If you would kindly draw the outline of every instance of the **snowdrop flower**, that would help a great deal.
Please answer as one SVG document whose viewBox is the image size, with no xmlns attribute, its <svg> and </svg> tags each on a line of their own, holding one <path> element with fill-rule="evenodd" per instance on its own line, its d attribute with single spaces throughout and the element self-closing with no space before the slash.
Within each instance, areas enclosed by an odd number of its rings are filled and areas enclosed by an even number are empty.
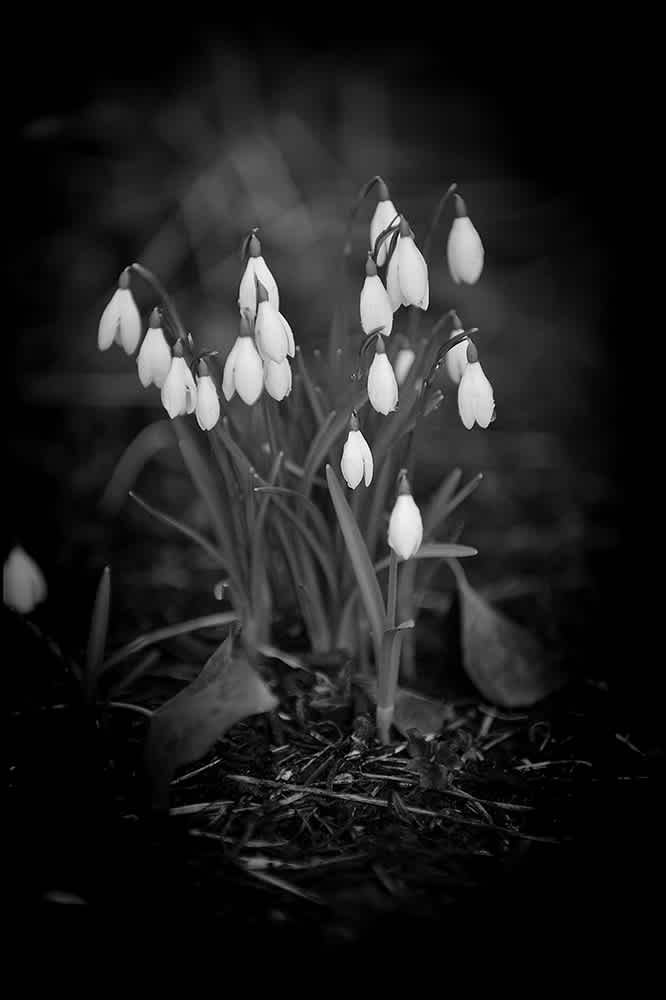
<svg viewBox="0 0 666 1000">
<path fill-rule="evenodd" d="M 370 226 L 370 248 L 373 253 L 378 236 L 395 221 L 398 214 L 394 204 L 390 198 L 388 188 L 381 180 L 378 184 L 378 202 L 373 215 Z M 388 240 L 382 244 L 377 254 L 377 265 L 382 267 L 386 259 L 388 247 Z"/>
<path fill-rule="evenodd" d="M 397 498 L 390 517 L 388 532 L 388 545 L 404 560 L 408 560 L 416 554 L 421 545 L 423 534 L 423 525 L 420 511 L 411 494 L 411 489 L 405 470 L 401 470 Z"/>
<path fill-rule="evenodd" d="M 356 411 L 352 411 L 349 424 L 349 433 L 343 449 L 341 464 L 341 471 L 348 486 L 355 490 L 363 478 L 367 488 L 370 484 L 373 476 L 373 458 L 369 445 L 359 429 L 359 423 Z"/>
<path fill-rule="evenodd" d="M 394 311 L 401 305 L 413 305 L 425 310 L 429 307 L 429 290 L 428 269 L 425 259 L 414 242 L 414 235 L 406 219 L 402 217 L 400 223 L 399 238 L 387 270 L 387 289 Z"/>
<path fill-rule="evenodd" d="M 487 428 L 493 419 L 494 409 L 494 399 L 492 387 L 484 372 L 478 359 L 478 353 L 474 344 L 470 341 L 467 347 L 467 364 L 458 387 L 458 408 L 462 422 L 467 429 L 471 429 L 476 421 L 482 428 Z"/>
<path fill-rule="evenodd" d="M 292 387 L 292 374 L 289 362 L 286 358 L 279 365 L 269 360 L 264 362 L 264 383 L 267 391 L 271 397 L 277 401 L 283 400 L 286 396 L 290 394 Z"/>
<path fill-rule="evenodd" d="M 161 401 L 167 412 L 172 419 L 180 415 L 192 413 L 195 409 L 197 401 L 197 389 L 191 372 L 183 356 L 183 342 L 179 339 L 174 346 L 172 359 L 169 371 L 161 389 Z"/>
<path fill-rule="evenodd" d="M 258 399 L 263 389 L 263 366 L 250 330 L 248 319 L 244 315 L 241 319 L 241 331 L 227 357 L 223 374 L 222 389 L 226 400 L 230 401 L 236 392 L 247 405 L 253 405 Z"/>
<path fill-rule="evenodd" d="M 270 302 L 267 290 L 260 281 L 256 280 L 258 303 L 254 330 L 257 348 L 261 357 L 264 361 L 269 360 L 279 364 L 288 356 L 294 357 L 295 349 L 293 334 L 290 326 L 286 319 Z"/>
<path fill-rule="evenodd" d="M 129 286 L 130 278 L 129 267 L 120 274 L 117 288 L 102 314 L 98 329 L 98 348 L 103 351 L 108 349 L 114 341 L 121 345 L 128 355 L 133 354 L 137 347 L 140 339 L 142 326 L 140 315 Z"/>
<path fill-rule="evenodd" d="M 172 356 L 170 348 L 165 338 L 161 322 L 161 316 L 159 311 L 156 307 L 151 314 L 148 330 L 141 346 L 137 359 L 138 374 L 142 385 L 147 388 L 153 382 L 159 389 L 163 386 L 170 369 Z"/>
<path fill-rule="evenodd" d="M 447 352 L 445 358 L 445 365 L 449 376 L 455 384 L 459 384 L 463 374 L 468 365 L 467 356 L 468 340 L 463 340 Z M 454 323 L 455 327 L 451 332 L 449 340 L 463 333 L 463 329 L 456 314 L 454 312 Z"/>
<path fill-rule="evenodd" d="M 368 380 L 367 385 L 369 401 L 376 411 L 385 415 L 396 409 L 398 401 L 398 388 L 393 369 L 387 356 L 382 336 L 378 334 L 376 344 L 376 352 L 368 373 Z"/>
<path fill-rule="evenodd" d="M 410 348 L 406 348 L 399 351 L 395 362 L 395 375 L 398 386 L 403 384 L 410 371 L 415 359 L 415 352 Z"/>
<path fill-rule="evenodd" d="M 17 545 L 11 550 L 3 568 L 3 601 L 5 605 L 23 614 L 28 614 L 32 612 L 37 604 L 45 600 L 47 593 L 47 586 L 42 572 L 39 567 L 21 546 Z"/>
<path fill-rule="evenodd" d="M 261 245 L 254 231 L 247 241 L 247 248 L 248 260 L 240 284 L 238 302 L 241 311 L 246 310 L 254 321 L 257 310 L 257 292 L 256 283 L 257 279 L 262 283 L 268 294 L 268 299 L 275 310 L 279 310 L 279 292 L 277 284 L 261 253 Z"/>
<path fill-rule="evenodd" d="M 387 292 L 377 272 L 377 267 L 370 254 L 366 263 L 366 275 L 360 298 L 360 315 L 362 328 L 365 334 L 378 332 L 385 336 L 389 336 L 392 330 L 393 316 L 393 308 Z"/>
<path fill-rule="evenodd" d="M 206 362 L 203 358 L 199 361 L 197 383 L 197 393 L 195 413 L 198 424 L 202 430 L 210 430 L 217 424 L 220 414 L 220 405 L 217 391 Z"/>
<path fill-rule="evenodd" d="M 465 203 L 461 197 L 456 194 L 456 216 L 449 234 L 447 245 L 447 255 L 449 270 L 453 281 L 458 284 L 462 283 L 473 284 L 477 282 L 482 272 L 484 260 L 484 249 L 479 234 L 467 214 Z"/>
</svg>

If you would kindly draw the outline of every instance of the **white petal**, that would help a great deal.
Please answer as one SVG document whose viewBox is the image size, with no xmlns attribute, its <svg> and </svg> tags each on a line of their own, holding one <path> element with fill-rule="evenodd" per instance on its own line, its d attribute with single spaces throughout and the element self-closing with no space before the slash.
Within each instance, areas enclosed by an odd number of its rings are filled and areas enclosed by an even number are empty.
<svg viewBox="0 0 666 1000">
<path fill-rule="evenodd" d="M 399 350 L 395 363 L 395 375 L 398 385 L 403 384 L 409 373 L 415 359 L 415 352 L 408 348 Z"/>
<path fill-rule="evenodd" d="M 268 360 L 264 362 L 264 383 L 267 391 L 275 400 L 280 401 L 286 397 L 291 392 L 292 384 L 292 374 L 289 362 L 286 358 L 282 363 L 278 365 Z"/>
<path fill-rule="evenodd" d="M 256 314 L 256 289 L 255 276 L 256 262 L 257 258 L 249 257 L 240 283 L 239 289 L 238 302 L 240 310 L 247 310 L 250 314 L 253 321 Z"/>
<path fill-rule="evenodd" d="M 47 593 L 46 581 L 39 567 L 21 546 L 15 546 L 11 551 L 3 567 L 3 601 L 5 605 L 12 608 L 22 614 L 28 614 L 32 612 L 37 604 L 45 600 Z"/>
<path fill-rule="evenodd" d="M 445 365 L 450 378 L 454 383 L 459 384 L 463 374 L 468 365 L 467 356 L 467 341 L 463 341 L 450 349 L 445 356 Z M 455 330 L 451 335 L 452 337 L 460 334 L 463 330 Z"/>
<path fill-rule="evenodd" d="M 476 380 L 476 419 L 478 424 L 484 429 L 488 427 L 492 419 L 494 408 L 494 397 L 491 384 L 485 375 L 479 361 L 477 363 L 479 367 Z"/>
<path fill-rule="evenodd" d="M 394 313 L 402 304 L 402 295 L 399 278 L 399 271 L 398 250 L 400 243 L 400 238 L 399 236 L 397 245 L 389 262 L 386 275 L 386 281 L 387 293 Z"/>
<path fill-rule="evenodd" d="M 468 364 L 461 378 L 458 388 L 458 407 L 460 416 L 463 424 L 467 429 L 471 429 L 474 425 L 476 413 L 475 391 L 474 364 Z"/>
<path fill-rule="evenodd" d="M 360 311 L 361 325 L 364 332 L 368 334 L 378 330 L 386 337 L 391 334 L 393 319 L 393 309 L 387 292 L 379 276 L 380 275 L 366 276 L 360 298 Z"/>
<path fill-rule="evenodd" d="M 198 423 L 202 430 L 210 430 L 217 424 L 220 414 L 220 406 L 218 394 L 213 381 L 210 375 L 206 375 L 199 378 L 197 386 L 196 417 Z"/>
<path fill-rule="evenodd" d="M 289 340 L 287 328 L 280 313 L 267 301 L 263 301 L 258 305 L 255 327 L 255 336 L 258 348 L 262 358 L 267 359 L 279 364 L 285 359 L 292 345 Z"/>
<path fill-rule="evenodd" d="M 133 297 L 131 289 L 117 289 L 120 296 L 120 320 L 118 333 L 122 347 L 128 355 L 133 354 L 137 347 L 141 336 L 142 327 L 140 314 Z"/>
<path fill-rule="evenodd" d="M 182 357 L 173 357 L 170 369 L 161 391 L 161 401 L 171 419 L 185 412 L 185 391 L 183 379 L 182 367 L 187 365 Z"/>
<path fill-rule="evenodd" d="M 255 272 L 256 276 L 266 289 L 270 302 L 276 310 L 279 310 L 279 290 L 275 280 L 262 255 L 255 259 Z"/>
<path fill-rule="evenodd" d="M 225 399 L 230 402 L 235 393 L 235 368 L 239 342 L 241 338 L 237 338 L 228 355 L 225 364 L 223 372 L 222 388 Z"/>
<path fill-rule="evenodd" d="M 347 484 L 352 489 L 356 489 L 363 478 L 364 470 L 364 463 L 359 441 L 360 431 L 350 431 L 344 446 L 341 462 L 341 470 Z"/>
<path fill-rule="evenodd" d="M 286 333 L 288 345 L 287 352 L 288 356 L 293 358 L 295 355 L 295 344 L 292 329 L 283 314 L 279 313 L 279 315 Z"/>
<path fill-rule="evenodd" d="M 252 338 L 244 335 L 237 341 L 238 349 L 235 367 L 235 388 L 242 400 L 248 405 L 253 405 L 259 397 L 263 389 L 263 365 Z"/>
<path fill-rule="evenodd" d="M 398 398 L 398 388 L 394 373 L 389 360 L 386 354 L 376 354 L 370 367 L 368 375 L 368 396 L 371 404 L 376 411 L 386 415 L 396 409 Z"/>
<path fill-rule="evenodd" d="M 365 485 L 368 487 L 372 481 L 374 469 L 374 464 L 371 450 L 363 434 L 359 430 L 359 445 L 363 461 Z"/>
<path fill-rule="evenodd" d="M 396 252 L 398 256 L 398 269 L 399 283 L 403 303 L 407 305 L 414 305 L 424 309 L 428 307 L 429 293 L 427 265 L 420 251 L 416 246 L 412 237 L 408 236 L 400 239 Z"/>
<path fill-rule="evenodd" d="M 484 260 L 484 251 L 480 236 L 469 218 L 465 216 L 454 219 L 447 243 L 447 256 L 450 273 L 456 283 L 464 282 L 468 284 L 475 284 L 482 272 Z"/>
<path fill-rule="evenodd" d="M 120 301 L 119 294 L 122 290 L 117 288 L 104 310 L 100 319 L 98 330 L 98 348 L 103 351 L 111 347 L 113 343 L 120 324 Z"/>
<path fill-rule="evenodd" d="M 152 383 L 161 389 L 168 374 L 171 364 L 171 351 L 161 328 L 149 328 L 140 349 L 137 359 L 138 374 L 142 385 L 146 387 Z"/>
<path fill-rule="evenodd" d="M 397 215 L 397 211 L 392 201 L 388 199 L 383 201 L 378 202 L 370 224 L 370 249 L 374 252 L 375 243 L 379 234 L 389 227 Z M 390 242 L 390 237 L 382 245 L 377 256 L 377 263 L 380 268 L 384 264 L 386 257 L 388 245 Z"/>
<path fill-rule="evenodd" d="M 197 400 L 197 387 L 189 367 L 185 363 L 185 371 L 183 375 L 183 380 L 185 395 L 185 409 L 188 415 L 195 411 Z"/>
<path fill-rule="evenodd" d="M 389 546 L 400 556 L 405 560 L 413 557 L 420 547 L 423 534 L 423 525 L 420 510 L 410 494 L 403 494 L 397 498 L 389 520 L 388 541 Z"/>
</svg>

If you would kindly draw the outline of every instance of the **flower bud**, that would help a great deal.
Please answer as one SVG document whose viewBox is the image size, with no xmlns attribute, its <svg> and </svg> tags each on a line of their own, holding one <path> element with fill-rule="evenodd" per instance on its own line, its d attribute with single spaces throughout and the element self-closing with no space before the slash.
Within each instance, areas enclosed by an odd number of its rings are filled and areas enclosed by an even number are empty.
<svg viewBox="0 0 666 1000">
<path fill-rule="evenodd" d="M 416 357 L 415 352 L 410 348 L 404 348 L 399 351 L 395 363 L 395 375 L 398 386 L 403 384 L 409 373 Z"/>
<path fill-rule="evenodd" d="M 280 401 L 290 394 L 292 387 L 292 374 L 289 362 L 286 358 L 278 364 L 269 360 L 264 361 L 264 382 L 266 390 L 273 399 Z"/>
<path fill-rule="evenodd" d="M 365 335 L 377 331 L 386 336 L 391 334 L 393 320 L 393 309 L 386 290 L 377 272 L 377 268 L 373 260 L 369 257 L 366 263 L 366 276 L 360 298 L 360 311 L 361 325 Z"/>
<path fill-rule="evenodd" d="M 220 404 L 217 390 L 213 380 L 208 371 L 206 363 L 202 361 L 200 365 L 200 374 L 197 379 L 197 395 L 195 413 L 197 421 L 201 429 L 207 431 L 212 429 L 218 422 L 220 415 Z"/>
<path fill-rule="evenodd" d="M 5 605 L 24 615 L 32 612 L 38 603 L 44 601 L 47 595 L 47 586 L 42 572 L 36 563 L 21 546 L 17 545 L 10 552 L 3 568 L 3 601 Z"/>
<path fill-rule="evenodd" d="M 360 430 L 357 416 L 354 410 L 350 419 L 350 429 L 343 450 L 341 462 L 341 471 L 348 486 L 355 490 L 363 478 L 367 488 L 370 484 L 373 476 L 373 459 L 371 451 L 367 442 Z"/>
<path fill-rule="evenodd" d="M 388 544 L 403 560 L 407 560 L 416 554 L 421 545 L 423 534 L 423 525 L 420 511 L 411 494 L 411 489 L 404 470 L 401 475 L 397 498 L 390 516 L 388 532 Z"/>
<path fill-rule="evenodd" d="M 262 359 L 272 361 L 279 365 L 287 356 L 294 357 L 295 349 L 293 334 L 290 326 L 286 319 L 271 303 L 263 286 L 260 281 L 257 285 L 257 297 L 258 301 L 255 325 L 255 336 L 257 348 Z"/>
<path fill-rule="evenodd" d="M 161 389 L 169 372 L 171 364 L 171 350 L 166 340 L 161 323 L 161 316 L 158 309 L 154 309 L 151 315 L 149 328 L 145 336 L 137 358 L 138 375 L 142 385 L 146 388 L 152 383 Z"/>
<path fill-rule="evenodd" d="M 492 387 L 483 370 L 479 361 L 470 359 L 477 356 L 476 349 L 470 342 L 473 351 L 468 354 L 468 362 L 460 381 L 458 389 L 458 408 L 462 422 L 467 429 L 471 429 L 476 421 L 482 428 L 487 428 L 493 419 L 494 409 L 494 399 Z"/>
<path fill-rule="evenodd" d="M 375 244 L 379 235 L 390 226 L 398 214 L 394 204 L 388 196 L 388 191 L 385 184 L 380 187 L 380 195 L 385 194 L 385 198 L 380 198 L 375 209 L 370 226 L 370 248 L 373 253 Z M 381 267 L 385 263 L 389 241 L 387 240 L 382 244 L 377 255 L 377 264 Z"/>
<path fill-rule="evenodd" d="M 401 222 L 400 239 L 396 248 L 398 277 L 403 305 L 413 305 L 426 311 L 429 304 L 429 290 L 428 269 L 425 259 L 416 245 L 409 225 L 403 217 Z"/>
<path fill-rule="evenodd" d="M 141 318 L 129 285 L 129 273 L 127 268 L 120 276 L 117 288 L 102 314 L 98 329 L 98 348 L 103 351 L 108 349 L 114 341 L 123 347 L 128 355 L 133 354 L 137 347 L 141 336 Z"/>
<path fill-rule="evenodd" d="M 197 389 L 191 372 L 182 354 L 182 343 L 177 340 L 169 371 L 162 386 L 161 393 L 162 403 L 172 420 L 177 416 L 192 413 L 195 409 L 197 401 Z"/>
<path fill-rule="evenodd" d="M 467 214 L 467 210 L 463 199 L 456 193 L 456 216 L 449 234 L 447 245 L 447 255 L 449 270 L 453 281 L 458 284 L 462 283 L 473 284 L 477 282 L 483 270 L 484 256 L 484 249 L 479 234 Z"/>
<path fill-rule="evenodd" d="M 378 412 L 386 415 L 396 409 L 398 401 L 398 388 L 393 369 L 387 356 L 381 335 L 377 339 L 375 356 L 369 369 L 367 386 L 369 400 L 374 409 Z"/>
<path fill-rule="evenodd" d="M 240 335 L 236 340 L 226 360 L 223 375 L 222 389 L 226 400 L 231 400 L 236 392 L 247 405 L 253 405 L 258 399 L 263 389 L 263 365 L 253 339 L 250 335 Z"/>
</svg>

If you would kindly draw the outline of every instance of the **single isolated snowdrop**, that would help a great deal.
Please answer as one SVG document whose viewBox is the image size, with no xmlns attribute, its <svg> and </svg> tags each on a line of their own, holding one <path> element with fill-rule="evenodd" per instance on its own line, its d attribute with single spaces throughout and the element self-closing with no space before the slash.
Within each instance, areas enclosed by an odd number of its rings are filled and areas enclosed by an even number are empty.
<svg viewBox="0 0 666 1000">
<path fill-rule="evenodd" d="M 414 351 L 410 348 L 404 348 L 399 351 L 395 361 L 395 366 L 394 370 L 397 383 L 399 386 L 403 384 L 407 377 L 412 367 L 416 356 Z"/>
<path fill-rule="evenodd" d="M 401 216 L 399 235 L 387 269 L 387 290 L 394 312 L 402 305 L 413 305 L 423 310 L 427 310 L 429 305 L 429 288 L 428 269 L 425 259 L 415 243 L 413 233 L 406 219 Z"/>
<path fill-rule="evenodd" d="M 386 184 L 382 181 L 378 182 L 378 201 L 370 225 L 370 248 L 373 253 L 378 236 L 390 226 L 396 219 L 398 213 L 391 199 Z M 388 241 L 385 241 L 379 249 L 376 260 L 379 267 L 385 263 L 388 247 Z"/>
<path fill-rule="evenodd" d="M 363 478 L 367 488 L 373 479 L 373 458 L 370 448 L 359 427 L 358 417 L 356 411 L 352 411 L 349 423 L 349 433 L 343 449 L 341 464 L 341 471 L 348 486 L 355 490 Z"/>
<path fill-rule="evenodd" d="M 394 372 L 387 355 L 382 336 L 377 334 L 375 354 L 368 373 L 367 388 L 369 400 L 373 408 L 381 414 L 386 415 L 396 409 L 398 401 L 398 388 Z"/>
<path fill-rule="evenodd" d="M 264 362 L 264 382 L 266 390 L 270 396 L 278 402 L 282 400 L 291 393 L 292 385 L 292 374 L 289 362 L 286 358 L 278 364 L 269 360 Z"/>
<path fill-rule="evenodd" d="M 413 557 L 421 546 L 423 535 L 423 525 L 420 511 L 411 494 L 411 488 L 405 470 L 400 473 L 397 498 L 390 516 L 388 532 L 388 544 L 404 561 Z"/>
<path fill-rule="evenodd" d="M 194 412 L 197 402 L 197 388 L 191 371 L 183 356 L 183 343 L 180 339 L 174 344 L 173 355 L 169 371 L 161 389 L 161 402 L 172 420 L 178 416 Z"/>
<path fill-rule="evenodd" d="M 240 332 L 226 360 L 223 374 L 222 389 L 226 400 L 230 401 L 237 392 L 241 399 L 248 405 L 253 405 L 259 398 L 263 389 L 264 380 L 263 365 L 255 344 L 247 317 L 241 315 L 241 325 Z"/>
<path fill-rule="evenodd" d="M 128 355 L 133 354 L 137 347 L 141 336 L 142 325 L 140 314 L 133 297 L 130 287 L 130 271 L 127 267 L 120 275 L 117 288 L 102 314 L 98 329 L 98 348 L 103 351 L 108 349 L 115 342 L 122 346 Z"/>
<path fill-rule="evenodd" d="M 486 376 L 478 359 L 478 351 L 471 340 L 467 346 L 467 364 L 460 381 L 458 388 L 458 408 L 462 422 L 467 429 L 471 429 L 475 422 L 483 428 L 487 428 L 492 421 L 494 413 L 494 399 L 492 386 Z"/>
<path fill-rule="evenodd" d="M 45 600 L 47 595 L 47 586 L 43 573 L 37 564 L 20 545 L 16 545 L 10 552 L 3 568 L 3 601 L 5 605 L 22 614 L 29 614 L 33 611 L 37 604 Z"/>
<path fill-rule="evenodd" d="M 207 362 L 202 357 L 198 365 L 197 388 L 197 395 L 195 413 L 198 424 L 202 430 L 211 430 L 218 422 L 220 415 L 220 406 L 218 393 L 213 380 L 210 374 Z"/>
<path fill-rule="evenodd" d="M 393 318 L 393 309 L 387 292 L 377 272 L 377 266 L 369 254 L 366 263 L 366 275 L 360 297 L 360 316 L 362 328 L 365 334 L 378 332 L 385 336 L 389 336 L 392 330 Z"/>
<path fill-rule="evenodd" d="M 267 290 L 258 278 L 256 282 L 258 304 L 254 330 L 257 349 L 263 361 L 270 360 L 279 365 L 287 356 L 294 357 L 295 352 L 294 337 L 290 326 L 286 319 L 270 302 Z"/>
<path fill-rule="evenodd" d="M 170 369 L 172 357 L 171 350 L 166 340 L 162 326 L 160 310 L 156 307 L 151 313 L 148 329 L 137 357 L 137 365 L 139 378 L 144 388 L 154 383 L 158 388 L 162 388 Z"/>
<path fill-rule="evenodd" d="M 257 310 L 257 292 L 256 281 L 259 280 L 267 291 L 269 301 L 275 310 L 279 310 L 279 290 L 276 282 L 262 255 L 261 245 L 254 230 L 246 242 L 247 262 L 240 282 L 238 302 L 241 311 L 246 310 L 254 321 Z"/>
<path fill-rule="evenodd" d="M 450 274 L 456 284 L 464 283 L 473 284 L 477 282 L 483 270 L 484 258 L 484 249 L 478 232 L 469 218 L 465 202 L 457 193 L 455 196 L 456 216 L 449 234 L 447 245 L 447 257 Z"/>
</svg>

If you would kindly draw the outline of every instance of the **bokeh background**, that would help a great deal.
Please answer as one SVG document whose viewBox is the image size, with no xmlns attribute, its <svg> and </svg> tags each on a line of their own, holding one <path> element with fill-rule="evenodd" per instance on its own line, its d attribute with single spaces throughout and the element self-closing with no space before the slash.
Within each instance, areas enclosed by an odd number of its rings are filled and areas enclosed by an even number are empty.
<svg viewBox="0 0 666 1000">
<path fill-rule="evenodd" d="M 8 212 L 18 223 L 8 272 L 18 300 L 16 319 L 4 338 L 10 366 L 5 531 L 18 536 L 43 566 L 49 580 L 51 625 L 72 647 L 84 643 L 95 580 L 108 559 L 115 572 L 113 637 L 116 641 L 167 621 L 177 607 L 203 614 L 217 609 L 208 578 L 192 591 L 182 550 L 172 549 L 139 512 L 123 509 L 111 523 L 99 513 L 99 501 L 122 452 L 144 425 L 161 417 L 158 393 L 141 390 L 134 362 L 116 348 L 102 355 L 96 349 L 97 322 L 122 267 L 136 259 L 158 272 L 200 343 L 225 353 L 235 338 L 240 240 L 257 224 L 298 342 L 307 348 L 323 344 L 337 293 L 335 277 L 346 213 L 362 182 L 380 172 L 421 241 L 439 195 L 456 179 L 486 246 L 486 269 L 477 287 L 456 288 L 445 269 L 446 220 L 438 234 L 431 272 L 431 316 L 455 306 L 466 324 L 482 328 L 478 346 L 497 401 L 497 419 L 488 432 L 463 430 L 450 392 L 419 445 L 418 495 L 424 497 L 448 468 L 460 464 L 467 477 L 483 470 L 485 482 L 465 509 L 465 538 L 482 553 L 469 569 L 471 580 L 565 649 L 573 668 L 603 678 L 609 669 L 602 638 L 621 603 L 616 585 L 624 515 L 618 331 L 611 307 L 611 198 L 614 189 L 613 72 L 580 24 L 572 31 L 505 23 L 503 34 L 480 24 L 423 25 L 419 34 L 381 31 L 391 16 L 370 11 L 357 34 L 335 22 L 291 30 L 283 23 L 172 24 L 140 25 L 126 12 L 93 26 L 56 19 L 30 40 L 30 63 L 16 89 Z M 152 495 L 176 506 L 187 490 L 174 456 L 161 455 L 151 466 Z M 360 290 L 371 203 L 360 213 L 353 241 Z M 626 633 L 618 625 L 613 640 L 617 647 Z"/>
</svg>

